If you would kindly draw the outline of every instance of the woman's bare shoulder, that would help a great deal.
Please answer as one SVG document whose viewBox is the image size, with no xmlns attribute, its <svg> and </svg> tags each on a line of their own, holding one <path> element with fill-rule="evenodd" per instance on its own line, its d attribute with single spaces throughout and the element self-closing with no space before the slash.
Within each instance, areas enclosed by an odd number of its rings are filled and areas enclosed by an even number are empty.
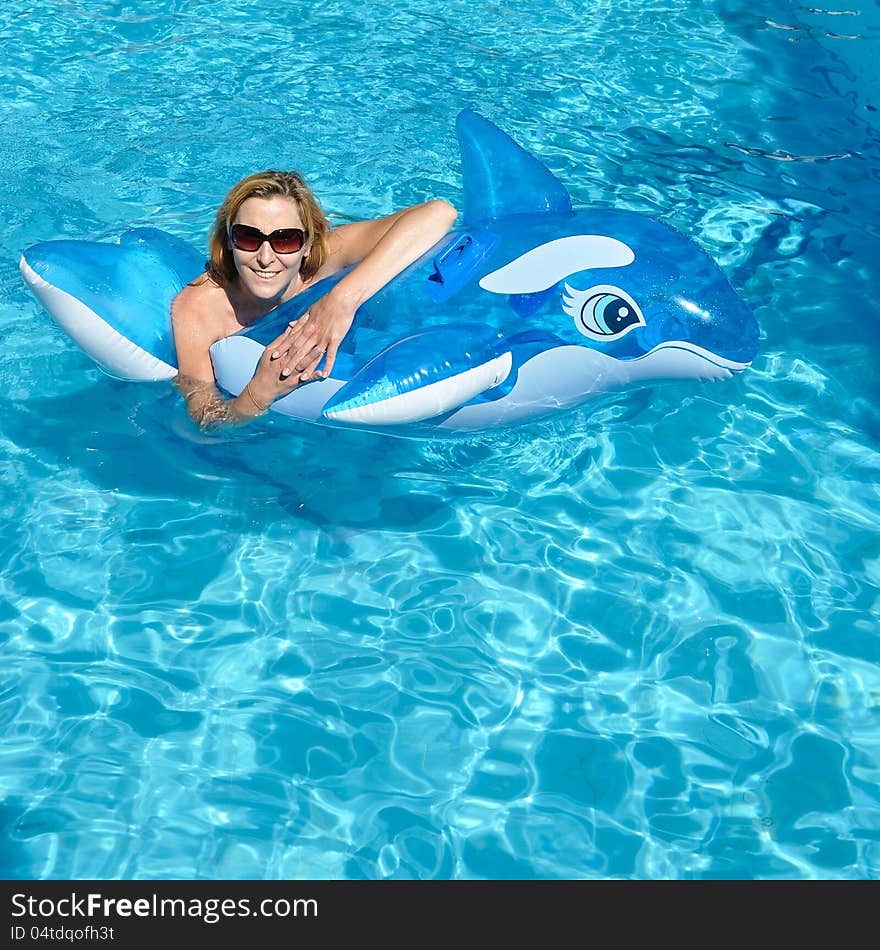
<svg viewBox="0 0 880 950">
<path fill-rule="evenodd" d="M 171 319 L 179 371 L 181 375 L 195 380 L 213 381 L 213 371 L 208 350 L 212 344 L 234 331 L 234 312 L 230 301 L 224 289 L 210 280 L 199 283 L 191 284 L 181 290 L 172 303 Z"/>
<path fill-rule="evenodd" d="M 225 290 L 211 280 L 200 283 L 191 284 L 183 288 L 173 301 L 171 311 L 172 323 L 177 331 L 184 328 L 218 338 L 234 331 L 235 314 L 234 309 Z"/>
<path fill-rule="evenodd" d="M 225 290 L 211 280 L 206 280 L 198 283 L 192 283 L 183 288 L 174 299 L 172 305 L 172 316 L 180 318 L 196 318 L 232 308 Z"/>
</svg>

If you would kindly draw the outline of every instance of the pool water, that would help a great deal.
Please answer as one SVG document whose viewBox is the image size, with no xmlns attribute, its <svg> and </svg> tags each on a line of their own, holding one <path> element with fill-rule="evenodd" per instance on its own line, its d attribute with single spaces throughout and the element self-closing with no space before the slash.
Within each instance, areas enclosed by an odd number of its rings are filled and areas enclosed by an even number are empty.
<svg viewBox="0 0 880 950">
<path fill-rule="evenodd" d="M 0 375 L 0 724 L 0 871 L 5 878 L 868 878 L 880 873 L 880 475 L 878 89 L 869 82 L 880 38 L 876 3 L 854 0 L 832 15 L 785 2 L 645 0 L 261 4 L 248 0 L 60 1 L 1 14 L 2 76 Z M 674 384 L 600 401 L 566 417 L 452 442 L 407 441 L 269 419 L 228 435 L 198 436 L 170 386 L 122 383 L 103 377 L 29 296 L 16 267 L 25 246 L 52 237 L 112 239 L 128 226 L 153 225 L 200 244 L 224 191 L 242 175 L 270 165 L 301 169 L 336 222 L 382 214 L 435 196 L 462 202 L 453 118 L 467 106 L 493 119 L 557 173 L 578 205 L 622 206 L 673 223 L 714 255 L 760 319 L 763 341 L 753 369 L 726 383 Z"/>
</svg>

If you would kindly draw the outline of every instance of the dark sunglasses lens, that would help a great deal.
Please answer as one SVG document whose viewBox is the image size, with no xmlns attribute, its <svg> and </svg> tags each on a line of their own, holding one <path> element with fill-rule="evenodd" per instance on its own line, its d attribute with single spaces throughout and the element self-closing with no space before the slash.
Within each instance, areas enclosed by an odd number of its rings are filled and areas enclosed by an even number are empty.
<svg viewBox="0 0 880 950">
<path fill-rule="evenodd" d="M 256 251 L 260 247 L 263 237 L 260 231 L 245 225 L 235 224 L 231 230 L 231 237 L 233 245 L 239 249 L 250 252 Z"/>
<path fill-rule="evenodd" d="M 270 244 L 276 253 L 285 254 L 294 253 L 298 251 L 302 248 L 304 241 L 304 233 L 299 229 L 281 229 L 274 232 L 270 238 Z"/>
</svg>

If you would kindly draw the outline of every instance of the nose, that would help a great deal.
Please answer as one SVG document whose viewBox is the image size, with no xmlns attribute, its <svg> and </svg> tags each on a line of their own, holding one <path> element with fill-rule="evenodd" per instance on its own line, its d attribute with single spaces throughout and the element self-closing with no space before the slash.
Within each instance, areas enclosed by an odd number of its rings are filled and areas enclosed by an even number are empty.
<svg viewBox="0 0 880 950">
<path fill-rule="evenodd" d="M 257 262 L 262 266 L 268 264 L 275 258 L 275 254 L 268 240 L 264 240 L 257 250 Z"/>
</svg>

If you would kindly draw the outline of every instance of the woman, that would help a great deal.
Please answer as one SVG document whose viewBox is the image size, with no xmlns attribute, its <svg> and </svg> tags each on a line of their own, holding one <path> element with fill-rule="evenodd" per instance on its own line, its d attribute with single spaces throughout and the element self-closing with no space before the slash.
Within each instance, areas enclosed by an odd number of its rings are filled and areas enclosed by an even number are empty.
<svg viewBox="0 0 880 950">
<path fill-rule="evenodd" d="M 179 292 L 171 311 L 179 374 L 174 381 L 185 398 L 190 416 L 204 429 L 245 423 L 266 412 L 270 404 L 302 383 L 331 374 L 338 347 L 351 326 L 357 308 L 438 241 L 452 227 L 457 211 L 443 200 L 430 201 L 375 220 L 351 223 L 332 229 L 304 180 L 295 172 L 264 171 L 243 179 L 230 190 L 218 211 L 210 239 L 210 255 L 205 274 Z M 355 263 L 355 267 L 266 348 L 249 383 L 238 397 L 227 401 L 216 387 L 209 349 L 218 340 L 239 331 L 311 285 Z"/>
</svg>

